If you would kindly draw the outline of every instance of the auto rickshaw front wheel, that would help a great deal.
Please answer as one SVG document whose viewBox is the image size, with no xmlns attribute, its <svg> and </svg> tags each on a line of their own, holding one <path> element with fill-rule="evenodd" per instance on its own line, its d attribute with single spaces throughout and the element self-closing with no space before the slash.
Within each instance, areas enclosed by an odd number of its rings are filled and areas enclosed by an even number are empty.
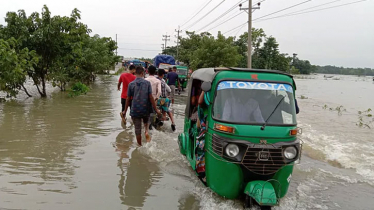
<svg viewBox="0 0 374 210">
<path fill-rule="evenodd" d="M 254 199 L 251 197 L 247 195 L 245 195 L 244 208 L 244 209 L 248 209 L 252 207 L 254 202 Z"/>
<path fill-rule="evenodd" d="M 256 203 L 252 197 L 247 195 L 245 195 L 244 208 L 245 209 L 249 209 L 254 206 L 254 203 Z M 263 210 L 271 210 L 271 206 L 260 206 L 260 209 Z"/>
</svg>

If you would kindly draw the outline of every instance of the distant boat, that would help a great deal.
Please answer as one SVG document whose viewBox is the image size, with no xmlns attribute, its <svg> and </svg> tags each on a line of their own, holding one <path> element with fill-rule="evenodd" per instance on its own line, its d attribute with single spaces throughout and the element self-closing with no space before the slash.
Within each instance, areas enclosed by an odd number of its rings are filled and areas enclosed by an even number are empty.
<svg viewBox="0 0 374 210">
<path fill-rule="evenodd" d="M 324 78 L 333 78 L 335 76 L 330 75 L 328 76 L 324 75 Z"/>
</svg>

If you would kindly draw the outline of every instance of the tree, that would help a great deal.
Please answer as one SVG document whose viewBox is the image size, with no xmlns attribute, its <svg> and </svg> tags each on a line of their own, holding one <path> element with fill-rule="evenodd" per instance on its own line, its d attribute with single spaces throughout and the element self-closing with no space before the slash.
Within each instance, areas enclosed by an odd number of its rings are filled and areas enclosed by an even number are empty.
<svg viewBox="0 0 374 210">
<path fill-rule="evenodd" d="M 198 49 L 192 52 L 189 59 L 190 67 L 193 69 L 208 67 L 231 66 L 236 66 L 239 61 L 241 57 L 238 52 L 237 46 L 234 46 L 234 41 L 233 37 L 226 38 L 219 32 L 216 40 L 213 36 L 206 34 L 202 35 L 201 38 Z"/>
<path fill-rule="evenodd" d="M 162 52 L 162 54 L 170 55 L 176 58 L 177 58 L 177 47 L 175 46 L 170 46 L 172 47 L 167 47 L 167 49 L 164 49 Z"/>
<path fill-rule="evenodd" d="M 30 51 L 26 48 L 18 51 L 16 47 L 17 47 L 17 41 L 13 38 L 6 41 L 0 38 L 0 91 L 4 91 L 10 96 L 16 96 L 21 88 L 29 96 L 31 97 L 24 85 L 28 71 L 32 71 L 34 66 L 38 63 L 38 57 L 34 51 L 28 52 Z"/>
<path fill-rule="evenodd" d="M 262 47 L 258 46 L 256 46 L 252 57 L 253 59 L 253 63 L 252 68 L 263 69 L 277 70 L 284 71 L 288 71 L 291 58 L 286 55 L 288 54 L 283 54 L 279 52 L 279 45 L 274 37 L 266 37 L 264 43 Z"/>
<path fill-rule="evenodd" d="M 369 76 L 374 76 L 374 69 L 368 68 L 347 68 L 334 66 L 328 65 L 326 66 L 315 66 L 316 71 L 315 72 L 319 73 L 330 74 L 334 74 L 353 75 L 361 75 L 363 74 Z"/>
<path fill-rule="evenodd" d="M 211 36 L 211 34 L 207 32 L 202 33 L 198 34 L 195 34 L 195 32 L 190 32 L 186 31 L 187 37 L 185 38 L 180 37 L 179 44 L 180 44 L 179 49 L 179 61 L 181 61 L 185 63 L 189 66 L 191 65 L 191 63 L 193 55 L 194 52 L 199 49 L 202 44 L 202 41 L 203 37 L 207 36 Z"/>
<path fill-rule="evenodd" d="M 252 28 L 252 68 L 263 69 L 271 69 L 285 71 L 289 70 L 289 65 L 290 59 L 287 54 L 283 54 L 279 52 L 279 45 L 274 37 L 267 37 L 263 29 Z M 235 41 L 235 45 L 238 46 L 239 53 L 242 57 L 238 64 L 239 67 L 247 68 L 247 52 L 248 46 L 247 42 L 248 38 L 248 34 L 249 33 L 245 32 Z"/>
<path fill-rule="evenodd" d="M 248 32 L 246 32 L 239 36 L 239 38 L 235 41 L 235 45 L 238 46 L 238 50 L 240 55 L 242 55 L 242 59 L 238 62 L 238 67 L 246 68 L 247 67 L 248 51 Z M 258 57 L 258 52 L 260 48 L 262 45 L 263 41 L 266 37 L 266 35 L 263 30 L 264 29 L 260 29 L 252 28 L 252 45 L 253 51 L 252 60 Z"/>
<path fill-rule="evenodd" d="M 12 12 L 8 12 L 5 19 L 7 26 L 0 26 L 0 37 L 7 39 L 14 38 L 17 42 L 16 50 L 27 49 L 35 52 L 39 58 L 39 62 L 34 64 L 34 68 L 29 68 L 27 74 L 33 81 L 38 91 L 42 97 L 46 97 L 46 82 L 51 81 L 53 86 L 58 86 L 61 90 L 65 90 L 66 84 L 72 81 L 88 83 L 92 81 L 93 75 L 108 68 L 118 62 L 119 57 L 114 55 L 114 51 L 117 47 L 115 42 L 110 38 L 100 38 L 98 35 L 90 38 L 89 34 L 91 31 L 88 26 L 80 22 L 80 10 L 74 9 L 69 17 L 52 16 L 47 6 L 44 5 L 41 15 L 35 11 L 28 18 L 23 10 L 19 10 L 18 13 Z"/>
<path fill-rule="evenodd" d="M 301 60 L 296 57 L 293 61 L 292 63 L 293 67 L 294 67 L 299 70 L 300 74 L 308 74 L 312 73 L 316 71 L 316 67 L 312 65 L 311 64 L 308 60 Z"/>
</svg>

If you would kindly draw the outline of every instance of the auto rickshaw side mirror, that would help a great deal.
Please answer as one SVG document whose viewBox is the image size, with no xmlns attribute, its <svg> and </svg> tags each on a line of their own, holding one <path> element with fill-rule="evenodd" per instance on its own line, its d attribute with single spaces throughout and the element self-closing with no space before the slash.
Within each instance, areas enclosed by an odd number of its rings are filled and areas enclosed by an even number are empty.
<svg viewBox="0 0 374 210">
<path fill-rule="evenodd" d="M 209 92 L 211 89 L 211 82 L 203 82 L 201 86 L 201 87 L 204 92 Z"/>
</svg>

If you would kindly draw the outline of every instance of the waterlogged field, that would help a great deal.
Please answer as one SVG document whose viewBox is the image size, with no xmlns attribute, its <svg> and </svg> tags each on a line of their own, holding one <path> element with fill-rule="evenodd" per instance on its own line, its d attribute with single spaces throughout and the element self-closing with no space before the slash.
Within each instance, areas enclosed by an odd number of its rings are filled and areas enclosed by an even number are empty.
<svg viewBox="0 0 374 210">
<path fill-rule="evenodd" d="M 153 141 L 140 148 L 136 146 L 132 124 L 122 125 L 119 117 L 120 105 L 120 94 L 116 89 L 117 76 L 110 77 L 105 76 L 99 78 L 88 94 L 73 98 L 67 98 L 65 94 L 54 92 L 48 100 L 35 98 L 27 99 L 21 97 L 16 101 L 0 102 L 0 209 L 242 209 L 242 202 L 238 200 L 225 200 L 203 186 L 178 151 L 177 138 L 178 132 L 171 133 L 169 122 L 161 131 L 152 131 Z M 288 194 L 276 209 L 372 209 L 374 188 L 374 144 L 373 139 L 374 129 L 368 109 L 374 109 L 374 100 L 371 96 L 374 91 L 374 85 L 371 78 L 348 76 L 336 76 L 326 79 L 321 74 L 296 79 L 298 100 L 301 112 L 298 116 L 299 127 L 303 128 L 303 134 L 299 136 L 304 141 L 301 163 L 295 168 Z M 181 131 L 183 125 L 185 96 L 178 96 L 177 103 L 172 108 L 176 117 L 177 131 Z"/>
</svg>

